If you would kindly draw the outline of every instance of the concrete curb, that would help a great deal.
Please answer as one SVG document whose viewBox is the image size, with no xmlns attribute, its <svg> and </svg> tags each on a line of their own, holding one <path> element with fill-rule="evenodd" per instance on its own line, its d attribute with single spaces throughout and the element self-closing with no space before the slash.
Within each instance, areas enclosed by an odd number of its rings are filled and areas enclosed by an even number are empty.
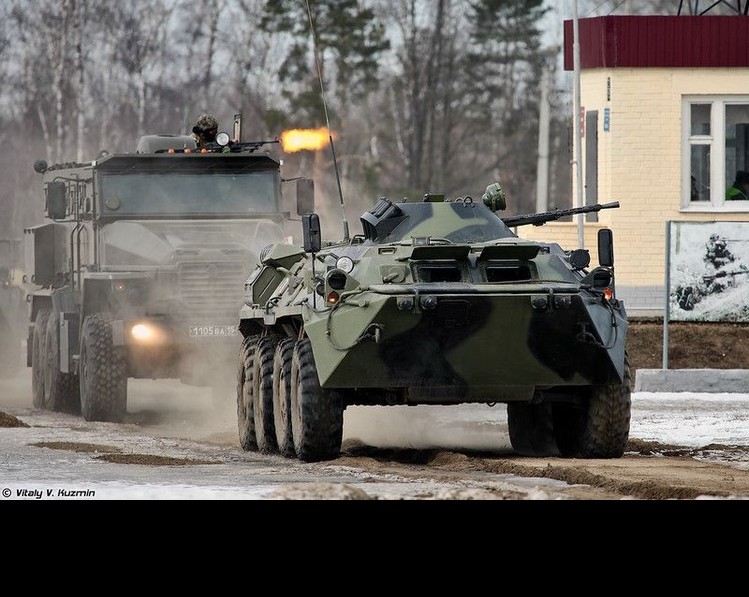
<svg viewBox="0 0 749 597">
<path fill-rule="evenodd" d="M 709 393 L 749 393 L 749 369 L 680 369 L 676 370 L 660 369 L 637 369 L 635 377 L 634 392 L 686 392 Z"/>
</svg>

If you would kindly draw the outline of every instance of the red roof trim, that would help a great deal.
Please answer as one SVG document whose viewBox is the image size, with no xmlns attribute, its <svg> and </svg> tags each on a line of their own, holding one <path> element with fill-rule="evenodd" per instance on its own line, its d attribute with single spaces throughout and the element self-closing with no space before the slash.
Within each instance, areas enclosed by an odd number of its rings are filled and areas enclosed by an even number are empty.
<svg viewBox="0 0 749 597">
<path fill-rule="evenodd" d="M 629 67 L 666 67 L 670 68 L 691 67 L 715 68 L 720 67 L 749 67 L 749 16 L 735 15 L 731 16 L 613 16 L 579 19 L 580 43 L 580 60 L 582 69 Z M 564 70 L 573 70 L 573 21 L 567 19 L 564 23 Z"/>
</svg>

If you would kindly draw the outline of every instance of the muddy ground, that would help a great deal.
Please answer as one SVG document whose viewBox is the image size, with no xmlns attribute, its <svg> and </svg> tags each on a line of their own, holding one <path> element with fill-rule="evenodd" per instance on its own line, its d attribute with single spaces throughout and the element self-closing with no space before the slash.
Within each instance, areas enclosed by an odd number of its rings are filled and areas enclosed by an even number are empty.
<svg viewBox="0 0 749 597">
<path fill-rule="evenodd" d="M 30 377 L 27 369 L 9 385 L 0 381 L 0 431 L 18 429 L 14 436 L 21 439 L 24 459 L 36 454 L 48 454 L 52 470 L 62 460 L 73 461 L 99 475 L 104 462 L 126 482 L 132 469 L 134 480 L 143 480 L 151 468 L 158 475 L 178 474 L 157 472 L 180 469 L 196 479 L 212 479 L 229 466 L 232 478 L 244 478 L 250 485 L 256 477 L 275 487 L 264 499 L 422 499 L 476 500 L 490 499 L 643 500 L 749 499 L 749 469 L 726 465 L 733 457 L 746 462 L 749 448 L 735 445 L 676 446 L 631 435 L 625 456 L 617 460 L 587 460 L 521 457 L 513 454 L 508 442 L 492 450 L 446 445 L 425 449 L 404 443 L 398 447 L 375 446 L 352 435 L 346 438 L 340 458 L 327 463 L 307 464 L 275 455 L 243 452 L 238 445 L 235 415 L 229 410 L 224 418 L 210 428 L 202 426 L 210 409 L 208 398 L 202 405 L 200 392 L 180 390 L 180 385 L 131 383 L 128 421 L 121 425 L 90 423 L 69 415 L 34 410 L 31 406 Z M 746 368 L 749 358 L 749 327 L 736 324 L 703 324 L 669 323 L 669 368 Z M 663 326 L 659 320 L 632 320 L 629 328 L 628 349 L 632 370 L 662 367 Z M 182 400 L 191 392 L 192 402 Z M 13 457 L 6 455 L 7 465 Z"/>
</svg>

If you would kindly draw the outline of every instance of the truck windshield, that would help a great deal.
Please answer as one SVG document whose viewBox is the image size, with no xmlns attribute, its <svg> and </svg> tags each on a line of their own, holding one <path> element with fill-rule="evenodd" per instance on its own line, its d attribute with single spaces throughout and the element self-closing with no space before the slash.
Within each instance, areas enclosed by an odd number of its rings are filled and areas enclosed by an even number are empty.
<svg viewBox="0 0 749 597">
<path fill-rule="evenodd" d="M 101 178 L 101 215 L 149 215 L 153 216 L 170 215 L 222 215 L 233 216 L 278 213 L 279 187 L 276 170 L 256 170 L 242 173 L 149 173 L 103 174 Z"/>
</svg>

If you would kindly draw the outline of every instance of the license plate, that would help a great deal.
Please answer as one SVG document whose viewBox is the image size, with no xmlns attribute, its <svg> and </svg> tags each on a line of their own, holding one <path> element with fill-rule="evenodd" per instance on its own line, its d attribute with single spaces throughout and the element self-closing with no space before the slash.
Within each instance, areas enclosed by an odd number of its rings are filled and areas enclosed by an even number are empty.
<svg viewBox="0 0 749 597">
<path fill-rule="evenodd" d="M 225 338 L 238 336 L 239 332 L 237 326 L 232 324 L 220 325 L 213 325 L 202 324 L 198 325 L 188 325 L 188 336 L 194 338 Z"/>
</svg>

